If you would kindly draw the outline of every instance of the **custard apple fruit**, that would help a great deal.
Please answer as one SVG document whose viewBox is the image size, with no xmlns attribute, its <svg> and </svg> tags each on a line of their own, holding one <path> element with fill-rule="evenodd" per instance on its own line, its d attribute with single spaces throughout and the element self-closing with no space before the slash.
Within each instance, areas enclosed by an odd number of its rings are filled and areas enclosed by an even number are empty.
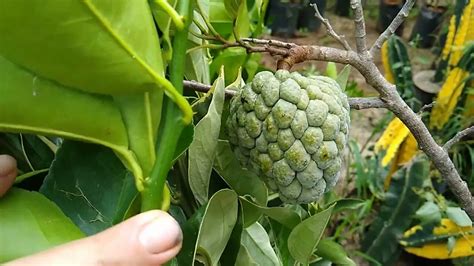
<svg viewBox="0 0 474 266">
<path fill-rule="evenodd" d="M 348 139 L 348 132 L 350 121 L 348 99 L 336 81 L 330 78 L 322 76 L 315 76 L 305 77 L 298 73 L 279 70 L 275 74 L 265 71 L 257 73 L 253 80 L 238 91 L 237 95 L 232 98 L 230 105 L 230 115 L 227 121 L 227 127 L 230 141 L 237 156 L 243 165 L 249 169 L 256 172 L 266 183 L 270 189 L 279 192 L 280 198 L 286 203 L 307 203 L 316 201 L 327 191 L 335 186 L 340 174 L 342 154 Z"/>
</svg>

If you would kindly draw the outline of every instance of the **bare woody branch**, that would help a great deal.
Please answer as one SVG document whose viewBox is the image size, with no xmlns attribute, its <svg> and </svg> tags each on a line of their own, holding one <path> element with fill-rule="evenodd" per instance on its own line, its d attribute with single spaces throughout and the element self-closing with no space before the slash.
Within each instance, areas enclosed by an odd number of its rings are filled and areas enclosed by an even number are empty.
<svg viewBox="0 0 474 266">
<path fill-rule="evenodd" d="M 374 108 L 385 108 L 388 106 L 382 101 L 376 97 L 356 97 L 352 98 L 348 98 L 351 109 L 358 110 Z M 183 83 L 184 87 L 191 90 L 206 93 L 211 89 L 211 86 L 194 81 L 189 81 L 185 80 Z M 236 95 L 237 91 L 233 90 L 225 90 L 226 97 L 230 98 Z"/>
<path fill-rule="evenodd" d="M 474 136 L 474 126 L 472 126 L 470 127 L 465 129 L 459 132 L 451 139 L 444 144 L 443 149 L 447 152 L 457 143 L 461 141 L 464 137 L 470 136 Z"/>
<path fill-rule="evenodd" d="M 365 20 L 363 12 L 362 4 L 360 0 L 350 0 L 350 4 L 352 9 L 354 13 L 355 35 L 357 52 L 364 55 L 367 53 L 366 34 Z"/>
<path fill-rule="evenodd" d="M 395 18 L 393 19 L 391 23 L 388 27 L 377 39 L 373 45 L 370 49 L 370 54 L 373 56 L 377 54 L 381 48 L 384 42 L 392 35 L 393 35 L 403 22 L 408 16 L 410 11 L 413 7 L 416 1 L 417 0 L 407 0 L 406 2 Z"/>
<path fill-rule="evenodd" d="M 322 24 L 326 27 L 327 31 L 327 34 L 336 40 L 347 50 L 352 50 L 344 35 L 340 35 L 336 33 L 332 26 L 329 22 L 329 20 L 323 17 L 320 12 L 318 8 L 317 4 L 309 4 L 314 8 L 315 12 L 315 17 L 320 20 Z"/>
<path fill-rule="evenodd" d="M 353 109 L 358 110 L 376 108 L 387 108 L 387 104 L 380 99 L 376 97 L 355 97 L 353 98 L 349 98 L 349 104 L 352 110 Z"/>
</svg>

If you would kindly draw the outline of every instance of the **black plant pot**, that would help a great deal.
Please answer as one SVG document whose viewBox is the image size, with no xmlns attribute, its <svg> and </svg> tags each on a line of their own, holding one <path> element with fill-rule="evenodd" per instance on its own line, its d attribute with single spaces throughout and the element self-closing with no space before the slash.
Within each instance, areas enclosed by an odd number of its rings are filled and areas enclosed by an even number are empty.
<svg viewBox="0 0 474 266">
<path fill-rule="evenodd" d="M 298 29 L 306 29 L 309 31 L 316 31 L 320 28 L 321 24 L 320 20 L 315 17 L 315 11 L 313 7 L 309 5 L 312 4 L 316 4 L 321 15 L 324 16 L 325 9 L 326 5 L 326 1 L 324 0 L 310 0 L 307 4 L 303 5 L 301 11 L 299 12 L 298 23 Z"/>
<path fill-rule="evenodd" d="M 267 23 L 270 27 L 272 31 L 271 35 L 276 36 L 287 38 L 294 37 L 297 30 L 298 18 L 301 7 L 300 3 L 283 3 L 279 0 L 271 0 L 267 19 Z"/>
<path fill-rule="evenodd" d="M 379 15 L 377 25 L 377 29 L 380 33 L 384 31 L 390 24 L 399 12 L 403 6 L 404 2 L 404 0 L 397 1 L 395 0 L 380 0 L 379 11 Z M 402 37 L 404 25 L 403 24 L 396 30 L 395 34 Z"/>
<path fill-rule="evenodd" d="M 349 17 L 350 13 L 350 0 L 337 0 L 335 8 L 335 12 L 337 16 L 338 15 L 344 17 Z"/>
<path fill-rule="evenodd" d="M 444 8 L 438 8 L 427 6 L 423 6 L 412 31 L 411 35 L 410 40 L 419 40 L 418 45 L 422 48 L 428 48 L 432 47 L 436 39 L 435 32 L 439 30 L 440 25 L 443 20 Z"/>
<path fill-rule="evenodd" d="M 426 71 L 421 71 L 414 75 L 414 94 L 416 98 L 420 101 L 422 106 L 432 103 L 435 97 L 441 89 L 441 84 L 433 81 L 435 73 L 435 70 L 424 70 Z"/>
</svg>

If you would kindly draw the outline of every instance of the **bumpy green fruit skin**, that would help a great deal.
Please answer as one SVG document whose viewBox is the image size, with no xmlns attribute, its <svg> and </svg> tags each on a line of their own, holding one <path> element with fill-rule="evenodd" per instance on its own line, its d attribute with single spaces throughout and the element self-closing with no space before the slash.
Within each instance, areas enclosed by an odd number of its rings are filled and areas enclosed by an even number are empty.
<svg viewBox="0 0 474 266">
<path fill-rule="evenodd" d="M 350 120 L 348 102 L 347 97 L 336 82 L 330 78 L 322 76 L 315 76 L 305 77 L 298 73 L 279 70 L 274 74 L 268 71 L 258 72 L 251 83 L 245 85 L 230 102 L 230 115 L 227 121 L 227 127 L 230 141 L 237 156 L 243 165 L 258 174 L 266 183 L 269 188 L 278 192 L 283 201 L 289 203 L 308 203 L 316 201 L 327 191 L 334 187 L 339 177 L 343 151 L 347 143 Z"/>
</svg>

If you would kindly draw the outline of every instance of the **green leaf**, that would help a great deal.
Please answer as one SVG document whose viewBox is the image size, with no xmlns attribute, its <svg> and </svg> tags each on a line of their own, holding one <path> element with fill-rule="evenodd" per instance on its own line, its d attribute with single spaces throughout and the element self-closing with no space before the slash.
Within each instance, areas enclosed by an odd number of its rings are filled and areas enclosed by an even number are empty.
<svg viewBox="0 0 474 266">
<path fill-rule="evenodd" d="M 147 91 L 151 89 L 147 84 L 157 84 L 157 76 L 163 76 L 164 72 L 161 57 L 159 41 L 149 6 L 146 1 L 115 0 L 112 6 L 107 0 L 95 0 L 75 1 L 71 0 L 59 1 L 46 5 L 40 0 L 5 1 L 0 8 L 0 53 L 16 64 L 26 68 L 37 76 L 50 79 L 67 86 L 89 92 L 104 94 L 112 94 L 128 92 Z"/>
<path fill-rule="evenodd" d="M 319 242 L 326 227 L 332 212 L 334 205 L 333 205 L 328 208 L 306 219 L 297 225 L 292 231 L 289 236 L 288 241 L 288 248 L 292 256 L 298 261 L 302 263 L 307 264 L 310 258 L 314 252 Z"/>
<path fill-rule="evenodd" d="M 318 244 L 317 247 L 315 254 L 325 259 L 329 260 L 335 264 L 340 265 L 347 265 L 356 266 L 355 262 L 348 257 L 347 254 L 342 246 L 335 242 L 329 239 L 321 239 Z"/>
<path fill-rule="evenodd" d="M 242 207 L 239 203 L 238 215 L 237 220 L 231 234 L 224 251 L 221 256 L 220 263 L 222 265 L 233 265 L 237 259 L 238 254 L 241 247 L 241 241 L 244 228 L 243 227 L 243 222 Z"/>
<path fill-rule="evenodd" d="M 295 265 L 295 261 L 292 256 L 288 248 L 288 239 L 292 229 L 284 226 L 281 224 L 273 220 L 270 220 L 271 229 L 272 235 L 271 239 L 274 241 L 274 248 L 277 252 L 279 259 L 283 265 Z"/>
<path fill-rule="evenodd" d="M 80 227 L 82 231 L 89 235 L 99 232 L 123 220 L 127 211 L 138 192 L 135 188 L 132 175 L 125 169 L 121 162 L 110 149 L 97 145 L 65 140 L 59 149 L 49 172 L 40 190 L 45 195 L 56 203 L 73 222 Z"/>
<path fill-rule="evenodd" d="M 338 75 L 337 72 L 337 68 L 335 63 L 333 62 L 328 62 L 326 68 L 326 76 L 327 76 L 333 79 L 336 79 Z"/>
<path fill-rule="evenodd" d="M 60 136 L 96 143 L 110 147 L 116 150 L 124 149 L 128 147 L 127 133 L 119 110 L 114 104 L 110 97 L 93 95 L 64 87 L 54 82 L 37 76 L 0 56 L 0 96 L 0 130 L 15 132 L 26 132 Z"/>
<path fill-rule="evenodd" d="M 232 47 L 227 49 L 226 49 L 219 53 L 219 55 L 215 57 L 210 66 L 210 70 L 211 76 L 216 75 L 223 65 L 224 66 L 225 76 L 225 83 L 229 84 L 233 82 L 238 78 L 239 70 L 245 63 L 247 56 L 245 49 L 240 47 Z"/>
<path fill-rule="evenodd" d="M 189 80 L 194 80 L 206 84 L 210 84 L 210 73 L 209 66 L 211 61 L 208 55 L 208 49 L 195 49 L 186 53 L 186 57 L 185 72 L 184 71 L 185 78 Z M 196 24 L 197 22 L 202 27 L 207 28 L 203 18 L 200 13 L 194 11 L 194 19 L 196 23 L 192 23 L 189 28 L 189 31 L 197 35 L 205 34 L 198 28 Z M 188 46 L 188 50 L 193 48 L 207 43 L 207 41 L 197 37 L 190 33 L 188 36 L 189 41 Z"/>
<path fill-rule="evenodd" d="M 155 21 L 159 29 L 163 34 L 161 38 L 163 46 L 162 49 L 162 53 L 164 60 L 168 61 L 171 60 L 172 52 L 173 49 L 170 36 L 170 29 L 172 24 L 172 20 L 168 13 L 159 5 L 158 6 L 157 1 L 149 0 L 149 4 Z M 167 2 L 173 7 L 176 7 L 178 0 L 171 0 Z"/>
<path fill-rule="evenodd" d="M 218 265 L 218 262 L 229 240 L 235 224 L 237 222 L 238 206 L 237 195 L 231 190 L 224 189 L 214 194 L 211 198 L 207 207 L 201 224 L 197 241 L 197 253 L 206 258 L 210 265 Z"/>
<path fill-rule="evenodd" d="M 245 247 L 251 258 L 251 259 L 259 265 L 282 265 L 271 245 L 269 236 L 263 227 L 257 222 L 246 228 L 242 234 L 242 246 Z"/>
<path fill-rule="evenodd" d="M 256 176 L 253 172 L 243 169 L 231 149 L 230 145 L 227 141 L 219 140 L 217 147 L 217 155 L 215 159 L 214 168 L 223 179 L 239 196 L 250 196 L 257 204 L 265 206 L 267 202 L 267 189 L 263 181 Z"/>
<path fill-rule="evenodd" d="M 338 75 L 336 79 L 336 81 L 339 85 L 343 91 L 345 90 L 349 76 L 350 75 L 351 67 L 350 65 L 346 65 L 341 71 Z"/>
<path fill-rule="evenodd" d="M 237 15 L 234 27 L 234 32 L 235 36 L 233 36 L 237 39 L 245 38 L 250 36 L 250 20 L 249 13 L 247 7 L 247 1 L 245 0 L 241 0 L 237 13 Z"/>
<path fill-rule="evenodd" d="M 407 230 L 412 222 L 414 215 L 420 204 L 420 198 L 414 191 L 415 188 L 421 188 L 426 177 L 429 176 L 429 161 L 422 157 L 415 159 L 413 163 L 397 171 L 392 178 L 392 181 L 388 191 L 386 192 L 384 201 L 378 216 L 371 225 L 362 242 L 362 249 L 366 255 L 384 265 L 388 264 L 396 260 L 401 251 L 398 241 L 399 237 Z"/>
<path fill-rule="evenodd" d="M 248 250 L 245 246 L 241 245 L 239 251 L 235 264 L 235 266 L 257 266 L 260 265 L 256 263 L 252 258 Z"/>
<path fill-rule="evenodd" d="M 472 226 L 472 222 L 471 220 L 465 211 L 458 207 L 448 207 L 446 211 L 446 213 L 449 219 L 450 219 L 454 222 L 459 226 L 465 227 L 468 226 Z"/>
<path fill-rule="evenodd" d="M 185 127 L 184 128 L 180 136 L 175 150 L 174 161 L 178 159 L 189 147 L 191 144 L 193 140 L 195 131 L 194 130 L 194 124 L 190 124 Z"/>
<path fill-rule="evenodd" d="M 256 204 L 240 196 L 240 201 L 243 207 L 244 213 L 244 227 L 247 227 L 251 225 L 255 222 L 264 214 L 288 228 L 294 228 L 301 221 L 300 217 L 296 212 L 296 211 L 289 208 L 281 207 L 263 207 Z"/>
<path fill-rule="evenodd" d="M 155 144 L 157 137 L 157 132 L 161 117 L 161 109 L 163 98 L 163 93 L 159 91 L 154 91 L 149 93 L 134 94 L 122 96 L 115 96 L 114 99 L 119 107 L 128 133 L 129 145 L 129 149 L 134 152 L 145 176 L 149 176 L 155 160 Z"/>
<path fill-rule="evenodd" d="M 360 199 L 352 198 L 346 198 L 344 199 L 340 199 L 336 201 L 334 201 L 336 204 L 334 208 L 333 213 L 336 213 L 341 212 L 347 210 L 356 210 L 366 205 L 366 201 Z"/>
<path fill-rule="evenodd" d="M 83 237 L 84 235 L 61 211 L 55 204 L 39 193 L 27 191 L 22 189 L 12 188 L 0 201 L 0 263 L 36 253 L 67 242 Z"/>
<path fill-rule="evenodd" d="M 269 3 L 269 0 L 256 0 L 254 5 L 251 10 L 250 15 L 250 21 L 254 21 L 257 23 L 251 25 L 252 31 L 252 35 L 255 36 L 259 36 L 262 34 L 264 27 L 264 23 L 266 11 Z"/>
<path fill-rule="evenodd" d="M 229 15 L 234 19 L 237 17 L 238 11 L 241 4 L 241 2 L 245 2 L 242 0 L 223 0 L 224 4 L 225 7 Z"/>
<path fill-rule="evenodd" d="M 190 187 L 197 201 L 202 204 L 206 202 L 208 198 L 209 182 L 213 164 L 216 155 L 218 139 L 221 125 L 221 118 L 225 97 L 224 91 L 225 87 L 223 69 L 219 78 L 215 81 L 213 86 L 214 94 L 207 113 L 199 122 L 196 126 L 194 139 L 189 148 L 189 162 L 188 175 Z"/>
<path fill-rule="evenodd" d="M 450 255 L 454 249 L 454 248 L 456 244 L 456 238 L 454 237 L 449 237 L 447 243 L 447 248 L 449 252 Z"/>
<path fill-rule="evenodd" d="M 220 35 L 226 37 L 232 33 L 233 25 L 234 18 L 228 13 L 222 0 L 207 0 L 209 8 L 208 15 L 208 19 L 215 29 Z"/>
<path fill-rule="evenodd" d="M 441 211 L 438 205 L 431 201 L 428 201 L 423 204 L 416 212 L 416 217 L 421 220 L 422 224 L 431 223 L 437 223 L 442 220 L 441 219 Z"/>
</svg>

